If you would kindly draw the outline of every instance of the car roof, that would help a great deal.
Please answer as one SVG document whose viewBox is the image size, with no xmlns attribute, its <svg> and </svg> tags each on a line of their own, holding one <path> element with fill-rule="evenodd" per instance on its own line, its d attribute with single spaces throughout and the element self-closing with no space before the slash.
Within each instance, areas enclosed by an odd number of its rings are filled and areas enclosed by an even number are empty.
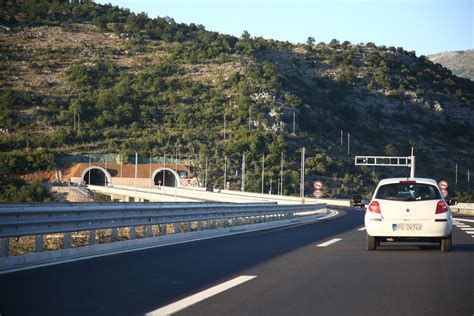
<svg viewBox="0 0 474 316">
<path fill-rule="evenodd" d="M 417 183 L 430 184 L 436 186 L 437 186 L 437 182 L 433 179 L 425 178 L 387 178 L 389 179 L 384 179 L 379 182 L 378 186 L 389 184 L 398 183 L 401 181 L 416 181 Z"/>
</svg>

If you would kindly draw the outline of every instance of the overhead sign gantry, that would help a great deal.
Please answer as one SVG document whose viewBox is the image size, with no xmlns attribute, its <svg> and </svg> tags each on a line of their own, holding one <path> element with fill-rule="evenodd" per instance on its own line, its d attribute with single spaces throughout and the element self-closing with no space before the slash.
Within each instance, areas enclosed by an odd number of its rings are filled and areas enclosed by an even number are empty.
<svg viewBox="0 0 474 316">
<path fill-rule="evenodd" d="M 415 157 L 413 154 L 413 147 L 412 149 L 412 155 L 407 157 L 389 156 L 355 156 L 355 165 L 376 166 L 384 166 L 405 167 L 410 167 L 410 178 L 415 178 Z"/>
</svg>

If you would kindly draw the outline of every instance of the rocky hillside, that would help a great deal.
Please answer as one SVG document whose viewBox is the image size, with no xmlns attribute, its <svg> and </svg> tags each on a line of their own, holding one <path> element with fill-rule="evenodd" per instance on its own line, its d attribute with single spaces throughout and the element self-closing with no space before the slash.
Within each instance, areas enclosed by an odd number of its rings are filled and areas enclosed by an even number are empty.
<svg viewBox="0 0 474 316">
<path fill-rule="evenodd" d="M 454 75 L 465 78 L 469 79 L 474 82 L 474 48 L 473 50 L 459 51 L 455 51 L 445 52 L 437 54 L 426 56 L 434 63 L 438 63 L 450 70 L 451 70 Z"/>
<path fill-rule="evenodd" d="M 5 179 L 46 167 L 51 168 L 50 153 L 120 152 L 125 156 L 136 151 L 145 156 L 179 152 L 181 156 L 191 157 L 201 174 L 207 156 L 211 184 L 221 185 L 225 156 L 229 169 L 231 188 L 239 188 L 242 153 L 246 155 L 247 169 L 246 188 L 260 191 L 261 159 L 265 155 L 267 189 L 272 185 L 275 192 L 283 152 L 285 194 L 299 193 L 299 152 L 304 145 L 307 151 L 307 194 L 311 193 L 311 182 L 316 178 L 324 181 L 331 197 L 350 197 L 354 191 L 368 194 L 379 178 L 390 175 L 407 175 L 408 170 L 385 168 L 374 169 L 353 167 L 353 154 L 408 156 L 411 145 L 416 147 L 418 175 L 454 181 L 455 163 L 463 174 L 474 163 L 474 82 L 452 75 L 451 71 L 403 48 L 377 46 L 373 43 L 358 45 L 335 40 L 318 44 L 310 37 L 304 45 L 253 37 L 246 31 L 238 38 L 205 30 L 205 26 L 179 24 L 169 18 L 150 19 L 144 14 L 137 15 L 116 7 L 99 5 L 89 1 L 38 1 L 18 5 L 2 2 L 0 41 L 1 56 L 0 139 L 0 162 Z M 467 181 L 461 177 L 456 191 L 467 191 Z M 347 154 L 347 134 L 350 133 L 350 154 Z M 341 129 L 344 136 L 342 148 L 340 142 Z"/>
</svg>

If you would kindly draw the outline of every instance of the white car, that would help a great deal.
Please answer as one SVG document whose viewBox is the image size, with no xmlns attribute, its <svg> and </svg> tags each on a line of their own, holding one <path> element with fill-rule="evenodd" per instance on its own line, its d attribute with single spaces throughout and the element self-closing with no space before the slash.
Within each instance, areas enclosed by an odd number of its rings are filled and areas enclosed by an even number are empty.
<svg viewBox="0 0 474 316">
<path fill-rule="evenodd" d="M 452 216 L 449 205 L 457 204 L 455 200 L 445 201 L 435 180 L 420 178 L 392 178 L 381 180 L 376 189 L 365 214 L 366 244 L 368 250 L 375 250 L 381 241 L 412 241 L 439 242 L 441 251 L 452 251 Z"/>
</svg>

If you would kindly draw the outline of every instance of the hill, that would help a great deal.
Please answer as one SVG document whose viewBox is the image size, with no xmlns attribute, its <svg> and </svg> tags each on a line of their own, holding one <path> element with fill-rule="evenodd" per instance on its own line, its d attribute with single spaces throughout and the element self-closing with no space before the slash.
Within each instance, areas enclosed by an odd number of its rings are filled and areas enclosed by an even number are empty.
<svg viewBox="0 0 474 316">
<path fill-rule="evenodd" d="M 474 82 L 474 50 L 467 50 L 465 51 L 456 51 L 444 52 L 437 54 L 426 56 L 434 63 L 438 63 L 451 70 L 454 75 L 465 78 L 469 79 Z"/>
<path fill-rule="evenodd" d="M 247 169 L 246 189 L 260 192 L 261 161 L 264 154 L 266 187 L 272 183 L 275 192 L 283 152 L 285 194 L 299 193 L 299 151 L 306 146 L 307 194 L 311 193 L 311 182 L 316 178 L 325 181 L 329 197 L 350 197 L 354 191 L 368 194 L 380 177 L 409 174 L 407 170 L 386 168 L 370 169 L 353 166 L 353 154 L 409 156 L 411 146 L 416 146 L 417 175 L 453 181 L 456 162 L 464 175 L 474 159 L 474 85 L 472 81 L 454 76 L 447 68 L 401 48 L 377 46 L 373 43 L 358 45 L 334 40 L 317 44 L 311 37 L 304 45 L 253 37 L 246 31 L 239 38 L 205 30 L 205 26 L 180 24 L 169 18 L 151 18 L 109 5 L 99 5 L 89 1 L 38 1 L 18 4 L 2 2 L 0 39 L 2 55 L 0 113 L 0 162 L 4 183 L 20 174 L 54 167 L 53 154 L 119 151 L 125 156 L 138 151 L 141 156 L 175 153 L 192 158 L 202 178 L 206 157 L 208 158 L 210 183 L 221 184 L 225 156 L 232 188 L 239 188 L 242 153 L 246 155 Z M 455 191 L 468 191 L 466 180 L 461 177 Z M 347 134 L 350 133 L 350 154 L 347 154 Z M 344 137 L 341 147 L 341 129 Z"/>
</svg>

